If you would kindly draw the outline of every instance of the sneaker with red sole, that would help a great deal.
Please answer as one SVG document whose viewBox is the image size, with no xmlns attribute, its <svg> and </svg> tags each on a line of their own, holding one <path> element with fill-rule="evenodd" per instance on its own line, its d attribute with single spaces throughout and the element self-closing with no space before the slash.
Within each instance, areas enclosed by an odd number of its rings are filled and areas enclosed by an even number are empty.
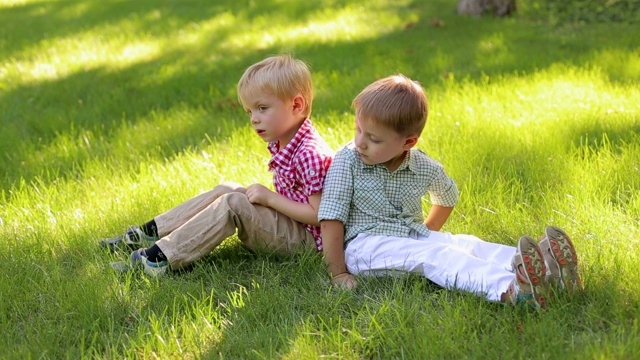
<svg viewBox="0 0 640 360">
<path fill-rule="evenodd" d="M 537 309 L 543 309 L 547 307 L 547 302 L 546 295 L 547 285 L 545 280 L 546 268 L 543 256 L 536 241 L 526 235 L 519 239 L 516 251 L 512 261 L 512 265 L 515 272 L 515 278 L 509 286 L 507 294 L 511 303 L 515 305 L 523 303 Z"/>
<path fill-rule="evenodd" d="M 579 275 L 578 264 L 578 259 L 575 248 L 568 235 L 560 228 L 553 226 L 548 226 L 545 231 L 545 236 L 541 238 L 540 245 L 541 250 L 550 273 L 547 277 L 547 282 L 553 286 L 562 289 L 566 289 L 571 293 L 582 290 L 582 282 Z"/>
</svg>

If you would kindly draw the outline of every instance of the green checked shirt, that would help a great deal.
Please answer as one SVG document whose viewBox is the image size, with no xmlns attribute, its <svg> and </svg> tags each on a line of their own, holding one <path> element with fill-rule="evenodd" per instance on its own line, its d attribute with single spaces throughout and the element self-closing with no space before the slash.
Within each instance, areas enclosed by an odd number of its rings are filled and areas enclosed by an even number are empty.
<svg viewBox="0 0 640 360">
<path fill-rule="evenodd" d="M 412 148 L 398 169 L 392 173 L 384 165 L 368 165 L 363 163 L 354 146 L 352 142 L 336 153 L 325 180 L 319 212 L 319 220 L 340 220 L 345 226 L 345 243 L 351 240 L 361 233 L 408 237 L 414 238 L 418 235 L 429 236 L 430 231 L 423 223 L 422 197 L 429 192 L 431 203 L 452 208 L 457 202 L 459 194 L 454 181 L 446 174 L 442 165 L 418 149 Z"/>
</svg>

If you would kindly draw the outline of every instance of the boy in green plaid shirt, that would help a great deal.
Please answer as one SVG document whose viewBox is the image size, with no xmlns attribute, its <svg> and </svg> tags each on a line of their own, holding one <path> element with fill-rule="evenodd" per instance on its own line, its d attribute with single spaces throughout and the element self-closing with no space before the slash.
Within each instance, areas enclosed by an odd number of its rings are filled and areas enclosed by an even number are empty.
<svg viewBox="0 0 640 360">
<path fill-rule="evenodd" d="M 356 134 L 354 140 L 337 153 L 327 175 L 319 211 L 319 218 L 323 239 L 325 260 L 335 286 L 351 288 L 357 284 L 352 274 L 370 276 L 394 275 L 406 272 L 420 273 L 442 287 L 472 292 L 489 300 L 515 304 L 522 302 L 538 307 L 546 307 L 549 283 L 573 291 L 581 288 L 575 249 L 566 233 L 557 227 L 548 226 L 540 243 L 527 236 L 520 237 L 516 247 L 486 242 L 472 235 L 455 235 L 439 231 L 451 214 L 458 199 L 458 191 L 454 182 L 446 173 L 442 165 L 415 147 L 427 120 L 427 99 L 421 86 L 402 74 L 378 80 L 366 88 L 354 99 Z M 429 192 L 432 205 L 427 217 L 423 219 L 421 197 Z"/>
</svg>

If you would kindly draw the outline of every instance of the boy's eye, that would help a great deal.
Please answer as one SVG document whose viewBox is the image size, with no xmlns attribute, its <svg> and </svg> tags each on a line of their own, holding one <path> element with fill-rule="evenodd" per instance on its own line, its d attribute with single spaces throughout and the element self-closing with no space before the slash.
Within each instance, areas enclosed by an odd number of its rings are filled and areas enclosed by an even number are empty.
<svg viewBox="0 0 640 360">
<path fill-rule="evenodd" d="M 267 110 L 267 107 L 265 106 L 259 106 L 258 109 L 259 111 L 263 111 Z"/>
</svg>

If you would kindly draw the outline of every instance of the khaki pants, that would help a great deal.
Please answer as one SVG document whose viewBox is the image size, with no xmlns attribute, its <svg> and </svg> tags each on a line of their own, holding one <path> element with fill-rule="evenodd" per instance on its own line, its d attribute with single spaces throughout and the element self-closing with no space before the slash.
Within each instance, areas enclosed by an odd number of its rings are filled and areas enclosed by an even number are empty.
<svg viewBox="0 0 640 360">
<path fill-rule="evenodd" d="M 243 244 L 252 250 L 262 249 L 283 255 L 316 249 L 315 240 L 302 224 L 270 208 L 250 203 L 242 187 L 236 184 L 225 184 L 217 186 L 212 190 L 199 195 L 154 218 L 160 238 L 156 243 L 167 257 L 173 270 L 182 268 L 207 255 L 226 238 L 236 233 Z"/>
</svg>

